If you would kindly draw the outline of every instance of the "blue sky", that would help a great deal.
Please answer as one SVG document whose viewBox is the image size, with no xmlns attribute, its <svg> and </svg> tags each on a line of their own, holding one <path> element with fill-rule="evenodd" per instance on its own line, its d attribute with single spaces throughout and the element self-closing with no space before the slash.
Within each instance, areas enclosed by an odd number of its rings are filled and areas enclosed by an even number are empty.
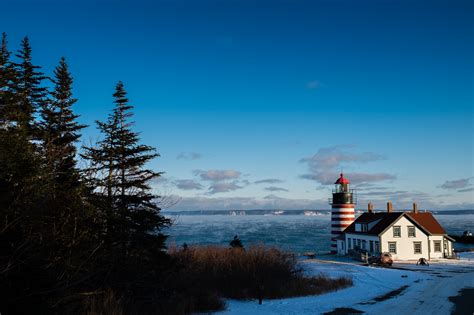
<svg viewBox="0 0 474 315">
<path fill-rule="evenodd" d="M 415 200 L 421 209 L 474 208 L 474 77 L 474 3 L 470 1 L 236 1 L 71 1 L 41 1 L 3 0 L 0 31 L 8 32 L 11 50 L 15 50 L 23 36 L 28 35 L 33 45 L 34 61 L 50 74 L 61 56 L 66 56 L 75 80 L 74 91 L 79 101 L 75 108 L 88 127 L 81 141 L 88 143 L 97 139 L 94 120 L 103 119 L 112 107 L 111 96 L 117 80 L 123 80 L 135 109 L 136 127 L 145 143 L 156 146 L 162 156 L 150 164 L 154 169 L 166 172 L 165 176 L 154 184 L 156 191 L 177 202 L 172 209 L 328 208 L 327 199 L 338 172 L 343 170 L 358 190 L 360 209 L 370 200 L 380 209 L 390 199 L 396 208 L 408 207 Z"/>
</svg>

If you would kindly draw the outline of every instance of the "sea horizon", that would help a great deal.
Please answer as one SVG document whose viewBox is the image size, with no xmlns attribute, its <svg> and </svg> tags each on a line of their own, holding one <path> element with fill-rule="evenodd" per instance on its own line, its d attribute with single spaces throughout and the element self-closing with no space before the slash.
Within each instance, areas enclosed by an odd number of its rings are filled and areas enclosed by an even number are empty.
<svg viewBox="0 0 474 315">
<path fill-rule="evenodd" d="M 181 210 L 163 209 L 163 214 L 184 215 L 305 215 L 309 216 L 314 215 L 331 215 L 331 209 L 285 209 L 275 208 L 273 209 L 241 209 L 225 210 L 219 209 L 215 210 L 211 209 L 201 210 L 197 209 Z M 433 210 L 425 209 L 433 214 L 452 215 L 474 214 L 474 209 L 447 209 Z M 356 215 L 368 211 L 361 209 L 355 209 Z M 396 209 L 395 212 L 410 212 L 410 209 Z M 387 210 L 379 209 L 374 209 L 374 212 L 384 212 Z M 426 210 L 421 210 L 419 211 L 423 212 Z"/>
</svg>

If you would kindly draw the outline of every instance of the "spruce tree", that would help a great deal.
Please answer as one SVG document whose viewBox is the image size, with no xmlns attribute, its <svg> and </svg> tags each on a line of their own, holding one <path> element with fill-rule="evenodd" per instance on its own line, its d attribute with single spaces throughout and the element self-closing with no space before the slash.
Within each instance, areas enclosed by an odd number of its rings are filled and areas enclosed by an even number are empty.
<svg viewBox="0 0 474 315">
<path fill-rule="evenodd" d="M 28 37 L 25 37 L 21 43 L 21 49 L 16 55 L 20 62 L 14 64 L 16 79 L 13 85 L 14 89 L 15 99 L 14 120 L 20 130 L 32 138 L 37 136 L 37 125 L 35 121 L 35 116 L 38 111 L 44 104 L 47 94 L 47 89 L 42 85 L 42 81 L 47 78 L 43 73 L 38 70 L 42 68 L 32 63 L 32 51 Z"/>
<path fill-rule="evenodd" d="M 37 205 L 36 195 L 41 194 L 41 186 L 36 187 L 40 179 L 40 171 L 37 148 L 31 140 L 33 139 L 30 126 L 34 126 L 35 124 L 32 110 L 22 111 L 27 108 L 21 100 L 28 100 L 28 105 L 32 99 L 38 101 L 39 97 L 25 97 L 25 95 L 38 95 L 38 88 L 43 98 L 45 94 L 45 90 L 38 87 L 42 78 L 31 63 L 31 49 L 26 37 L 23 42 L 23 48 L 19 55 L 25 57 L 21 64 L 11 62 L 8 47 L 7 35 L 3 32 L 0 53 L 0 209 L 10 214 L 4 218 L 11 217 L 28 216 L 35 212 L 30 208 Z"/>
<path fill-rule="evenodd" d="M 160 209 L 156 203 L 157 196 L 152 193 L 149 185 L 150 181 L 162 174 L 145 168 L 147 162 L 159 156 L 153 147 L 141 144 L 137 133 L 132 130 L 133 124 L 130 120 L 133 107 L 128 102 L 123 84 L 119 82 L 113 95 L 115 107 L 106 122 L 97 122 L 98 127 L 104 138 L 94 147 L 86 147 L 83 157 L 91 161 L 90 173 L 96 174 L 93 178 L 97 193 L 100 197 L 105 208 L 107 238 L 119 245 L 121 250 L 129 255 L 143 254 L 143 250 L 147 251 L 160 250 L 164 247 L 165 236 L 160 233 L 161 229 L 169 225 L 170 221 L 160 214 Z"/>
<path fill-rule="evenodd" d="M 8 124 L 10 116 L 9 113 L 12 101 L 12 94 L 11 90 L 13 81 L 15 77 L 14 76 L 13 66 L 10 60 L 11 53 L 8 49 L 8 42 L 6 33 L 2 33 L 1 45 L 0 52 L 0 127 L 5 128 L 10 124 Z"/>
<path fill-rule="evenodd" d="M 10 74 L 10 53 L 7 46 L 8 42 L 6 33 L 2 33 L 1 45 L 0 50 L 0 101 L 2 101 L 2 98 L 3 94 L 8 87 L 9 85 L 9 79 L 11 79 Z M 4 103 L 0 103 L 2 106 L 3 104 Z"/>
<path fill-rule="evenodd" d="M 0 51 L 0 68 L 3 75 L 3 71 L 2 71 L 4 66 L 9 63 L 10 52 L 9 51 L 7 46 L 8 44 L 7 35 L 4 31 L 2 34 L 1 46 Z M 4 79 L 2 78 L 4 77 L 0 77 L 0 80 Z"/>
<path fill-rule="evenodd" d="M 54 71 L 54 79 L 53 77 L 54 88 L 47 103 L 43 104 L 41 111 L 42 122 L 41 123 L 41 136 L 43 143 L 44 156 L 47 170 L 52 180 L 52 188 L 55 192 L 59 190 L 68 193 L 73 193 L 69 190 L 78 186 L 79 182 L 79 173 L 76 167 L 76 148 L 75 144 L 80 137 L 80 130 L 85 127 L 77 122 L 78 115 L 74 114 L 72 107 L 77 101 L 73 96 L 72 91 L 73 80 L 68 68 L 65 58 L 61 58 L 59 64 Z"/>
</svg>

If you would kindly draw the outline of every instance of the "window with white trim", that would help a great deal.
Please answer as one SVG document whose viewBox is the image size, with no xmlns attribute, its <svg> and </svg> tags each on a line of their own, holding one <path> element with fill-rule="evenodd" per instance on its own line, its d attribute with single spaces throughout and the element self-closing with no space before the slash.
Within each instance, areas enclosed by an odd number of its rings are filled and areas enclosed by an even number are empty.
<svg viewBox="0 0 474 315">
<path fill-rule="evenodd" d="M 399 226 L 393 226 L 393 237 L 401 237 L 401 227 Z"/>
<path fill-rule="evenodd" d="M 366 223 L 362 223 L 361 226 L 361 231 L 363 232 L 367 232 L 368 230 L 368 224 Z"/>
<path fill-rule="evenodd" d="M 362 240 L 362 249 L 365 250 L 366 250 L 366 240 Z"/>
<path fill-rule="evenodd" d="M 441 252 L 441 241 L 433 241 L 434 245 L 434 251 L 437 252 Z"/>
<path fill-rule="evenodd" d="M 408 226 L 408 237 L 416 237 L 416 231 L 415 226 Z"/>
<path fill-rule="evenodd" d="M 388 242 L 388 245 L 389 253 L 395 254 L 397 253 L 396 242 Z"/>
<path fill-rule="evenodd" d="M 422 246 L 421 242 L 413 242 L 414 246 L 414 253 L 417 254 L 422 254 Z"/>
<path fill-rule="evenodd" d="M 378 253 L 380 252 L 379 242 L 377 241 L 376 240 L 374 246 L 375 244 L 375 251 L 373 252 Z"/>
</svg>

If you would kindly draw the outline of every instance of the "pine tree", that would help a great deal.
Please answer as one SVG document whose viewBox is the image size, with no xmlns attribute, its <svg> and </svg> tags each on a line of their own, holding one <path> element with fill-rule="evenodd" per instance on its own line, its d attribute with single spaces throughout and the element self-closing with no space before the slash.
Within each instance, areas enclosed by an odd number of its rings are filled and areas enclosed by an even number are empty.
<svg viewBox="0 0 474 315">
<path fill-rule="evenodd" d="M 6 33 L 2 33 L 2 36 L 0 52 L 0 102 L 2 99 L 3 94 L 8 87 L 8 81 L 10 78 L 10 53 L 7 46 L 8 42 Z M 3 105 L 3 103 L 0 103 L 1 104 Z"/>
<path fill-rule="evenodd" d="M 90 171 L 95 174 L 93 179 L 95 186 L 99 188 L 96 191 L 102 199 L 107 219 L 107 236 L 119 244 L 121 248 L 129 254 L 143 250 L 146 246 L 148 250 L 161 250 L 164 246 L 165 236 L 159 232 L 164 227 L 169 225 L 170 221 L 160 214 L 160 210 L 155 201 L 158 197 L 151 193 L 149 182 L 162 174 L 145 168 L 146 163 L 159 156 L 151 146 L 140 144 L 138 134 L 131 129 L 133 123 L 129 121 L 132 113 L 133 106 L 129 105 L 123 83 L 119 82 L 113 95 L 115 107 L 106 122 L 97 122 L 99 130 L 103 134 L 103 138 L 95 148 L 87 147 L 83 157 L 91 161 Z"/>
<path fill-rule="evenodd" d="M 10 56 L 11 54 L 8 49 L 8 42 L 6 33 L 2 33 L 2 36 L 0 52 L 0 126 L 4 128 L 8 126 L 9 117 L 9 113 L 12 95 L 11 89 L 14 76 L 13 66 L 10 60 Z"/>
<path fill-rule="evenodd" d="M 0 53 L 0 209 L 8 213 L 8 217 L 23 215 L 33 213 L 29 206 L 35 203 L 34 197 L 37 193 L 42 194 L 36 185 L 39 177 L 39 164 L 36 146 L 30 140 L 32 139 L 30 131 L 26 126 L 34 126 L 33 115 L 26 119 L 28 115 L 22 114 L 22 100 L 29 89 L 21 87 L 30 86 L 36 89 L 35 85 L 20 83 L 20 78 L 33 77 L 38 76 L 34 70 L 32 76 L 29 70 L 21 73 L 15 70 L 35 67 L 26 61 L 24 67 L 10 61 L 10 53 L 7 46 L 7 36 L 3 32 Z M 24 39 L 24 52 L 25 60 L 31 61 L 31 51 L 28 40 Z M 20 128 L 20 122 L 24 126 Z M 33 81 L 29 79 L 24 81 Z"/>
<path fill-rule="evenodd" d="M 46 168 L 52 179 L 53 191 L 60 190 L 67 193 L 71 193 L 70 189 L 78 186 L 79 182 L 79 173 L 76 167 L 76 148 L 75 144 L 80 137 L 80 130 L 85 127 L 77 122 L 78 115 L 74 114 L 72 107 L 77 101 L 73 96 L 72 91 L 72 86 L 73 80 L 68 68 L 65 58 L 61 58 L 60 62 L 54 72 L 54 89 L 51 93 L 50 102 L 45 103 L 41 109 L 41 137 L 43 141 Z"/>
<path fill-rule="evenodd" d="M 4 31 L 2 34 L 1 46 L 0 51 L 0 68 L 3 68 L 9 62 L 10 52 L 8 51 L 7 44 L 8 44 L 7 35 Z"/>
<path fill-rule="evenodd" d="M 13 86 L 14 86 L 15 101 L 14 120 L 21 131 L 33 138 L 37 133 L 37 128 L 35 120 L 35 115 L 44 104 L 47 94 L 47 89 L 42 86 L 42 81 L 47 78 L 43 73 L 38 70 L 42 67 L 37 66 L 32 63 L 32 51 L 28 37 L 25 37 L 21 43 L 21 49 L 16 56 L 20 59 L 20 63 L 15 63 L 15 69 L 16 79 Z"/>
</svg>

